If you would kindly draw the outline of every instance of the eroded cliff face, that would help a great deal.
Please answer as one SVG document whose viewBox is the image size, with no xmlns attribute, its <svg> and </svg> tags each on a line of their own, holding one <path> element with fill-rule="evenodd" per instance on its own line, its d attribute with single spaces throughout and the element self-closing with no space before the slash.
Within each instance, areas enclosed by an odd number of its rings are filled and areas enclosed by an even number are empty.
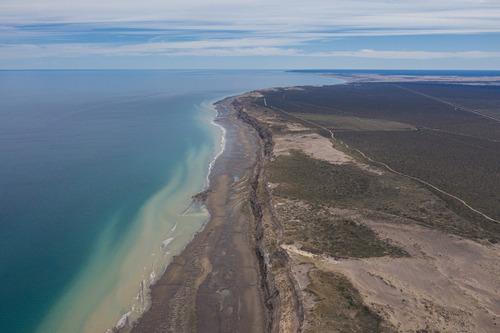
<svg viewBox="0 0 500 333">
<path fill-rule="evenodd" d="M 283 234 L 282 225 L 275 219 L 271 197 L 266 180 L 266 166 L 271 160 L 274 144 L 272 134 L 267 128 L 266 124 L 251 116 L 245 110 L 245 105 L 237 98 L 233 103 L 238 118 L 255 129 L 261 142 L 259 154 L 252 177 L 249 198 L 254 222 L 256 254 L 260 264 L 262 277 L 262 286 L 267 307 L 270 314 L 268 329 L 272 332 L 300 332 L 303 320 L 303 310 L 292 273 L 288 255 L 282 248 Z"/>
</svg>

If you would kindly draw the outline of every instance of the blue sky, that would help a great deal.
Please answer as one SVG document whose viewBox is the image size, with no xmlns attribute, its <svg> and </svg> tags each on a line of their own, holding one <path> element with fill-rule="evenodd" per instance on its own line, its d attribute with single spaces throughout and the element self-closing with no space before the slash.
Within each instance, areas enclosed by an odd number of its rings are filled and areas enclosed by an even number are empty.
<svg viewBox="0 0 500 333">
<path fill-rule="evenodd" d="M 422 0 L 418 1 L 396 0 L 375 1 L 363 0 L 178 0 L 9 0 L 2 0 L 0 4 L 0 69 L 60 68 L 87 69 L 105 68 L 146 68 L 157 69 L 198 68 L 307 69 L 324 68 L 347 69 L 500 69 L 500 0 Z"/>
</svg>

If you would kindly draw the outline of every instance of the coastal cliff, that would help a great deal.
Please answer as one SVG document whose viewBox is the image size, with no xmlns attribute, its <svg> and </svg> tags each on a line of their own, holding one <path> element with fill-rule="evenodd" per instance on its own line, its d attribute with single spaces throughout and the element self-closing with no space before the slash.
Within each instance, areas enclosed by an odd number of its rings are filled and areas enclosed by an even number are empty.
<svg viewBox="0 0 500 333">
<path fill-rule="evenodd" d="M 254 221 L 256 248 L 256 253 L 260 263 L 262 278 L 262 288 L 265 293 L 265 301 L 270 313 L 269 332 L 297 332 L 301 329 L 303 318 L 303 311 L 295 285 L 295 281 L 291 272 L 288 255 L 281 247 L 283 239 L 283 228 L 275 218 L 270 194 L 266 181 L 266 166 L 270 161 L 274 144 L 271 133 L 262 122 L 246 113 L 243 103 L 236 99 L 233 103 L 238 118 L 252 127 L 258 134 L 260 141 L 260 147 L 259 156 L 255 165 L 249 195 Z"/>
<path fill-rule="evenodd" d="M 335 114 L 325 107 L 313 105 L 314 99 L 286 104 L 288 99 L 305 92 L 331 94 L 330 90 L 339 89 L 343 95 L 360 88 L 357 84 L 339 87 L 270 89 L 252 92 L 217 102 L 218 122 L 227 129 L 228 146 L 215 165 L 208 190 L 197 197 L 205 202 L 211 219 L 179 256 L 175 257 L 162 278 L 152 288 L 152 307 L 133 327 L 132 332 L 331 332 L 338 331 L 361 332 L 417 332 L 432 331 L 495 332 L 498 316 L 497 292 L 499 227 L 451 196 L 445 198 L 432 184 L 394 170 L 388 165 L 368 157 L 366 153 L 338 139 L 338 135 L 349 138 L 348 130 L 364 135 L 371 130 L 402 135 L 422 134 L 421 128 L 409 123 Z M 386 93 L 383 86 L 362 86 L 379 94 Z M 331 127 L 344 129 L 338 134 Z"/>
<path fill-rule="evenodd" d="M 234 98 L 229 98 L 217 103 L 218 116 L 216 121 L 225 128 L 229 139 L 226 149 L 216 163 L 210 177 L 210 186 L 206 191 L 196 196 L 196 200 L 204 202 L 211 216 L 203 230 L 196 234 L 183 252 L 174 259 L 158 282 L 151 287 L 152 306 L 130 329 L 126 327 L 114 331 L 151 332 L 224 332 L 228 331 L 249 332 L 300 332 L 303 319 L 303 311 L 289 262 L 289 257 L 281 246 L 283 234 L 282 228 L 274 216 L 271 196 L 266 184 L 266 167 L 272 156 L 273 141 L 271 133 L 262 122 L 248 114 L 238 98 L 246 98 L 247 94 Z"/>
<path fill-rule="evenodd" d="M 500 228 L 493 218 L 474 208 L 456 195 L 446 192 L 430 182 L 396 170 L 387 164 L 367 156 L 381 147 L 352 140 L 358 136 L 376 135 L 419 136 L 421 141 L 433 133 L 428 129 L 423 133 L 412 107 L 397 104 L 408 91 L 385 85 L 354 85 L 326 87 L 296 87 L 262 90 L 239 96 L 233 103 L 238 117 L 258 133 L 260 149 L 251 184 L 250 199 L 255 230 L 256 252 L 260 262 L 264 295 L 268 307 L 271 332 L 417 332 L 432 331 L 495 332 L 500 309 L 494 300 L 498 298 L 498 240 Z M 433 102 L 430 106 L 428 122 L 444 117 L 471 117 L 467 110 L 459 112 Z M 480 150 L 469 153 L 466 146 L 454 147 L 460 150 L 465 161 L 473 154 L 479 154 L 497 143 L 485 141 Z M 488 135 L 495 135 L 498 125 L 473 115 L 478 125 L 492 128 Z M 372 102 L 361 108 L 353 108 L 352 103 L 366 100 Z M 387 119 L 372 119 L 380 110 L 381 103 Z M 427 95 L 416 95 L 417 103 L 429 103 Z M 339 104 L 360 114 L 351 115 L 337 108 Z M 452 175 L 454 163 L 439 164 Z M 478 158 L 476 162 L 487 168 L 490 159 Z M 473 131 L 476 124 L 454 130 Z M 413 141 L 408 147 L 410 151 L 418 144 Z M 356 95 L 360 89 L 368 95 Z M 337 137 L 349 139 L 349 144 Z M 472 146 L 478 143 L 470 138 Z"/>
</svg>

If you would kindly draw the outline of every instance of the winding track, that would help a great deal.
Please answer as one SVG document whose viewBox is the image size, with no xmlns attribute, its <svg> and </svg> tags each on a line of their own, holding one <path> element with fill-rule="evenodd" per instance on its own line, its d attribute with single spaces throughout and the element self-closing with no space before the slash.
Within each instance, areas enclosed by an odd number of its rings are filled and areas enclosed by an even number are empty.
<svg viewBox="0 0 500 333">
<path fill-rule="evenodd" d="M 500 221 L 494 219 L 480 211 L 471 206 L 466 202 L 462 199 L 435 186 L 419 178 L 404 174 L 400 172 L 395 170 L 386 164 L 382 162 L 373 159 L 369 157 L 364 153 L 358 149 L 349 147 L 350 146 L 342 141 L 342 140 L 335 138 L 333 132 L 329 129 L 318 124 L 280 109 L 273 106 L 269 106 L 264 96 L 264 105 L 268 107 L 300 120 L 300 121 L 308 123 L 316 127 L 329 132 L 331 139 L 339 142 L 348 149 L 356 151 L 368 160 L 372 162 L 382 166 L 391 172 L 410 179 L 414 180 L 456 200 L 472 211 L 495 223 L 500 223 Z M 466 110 L 496 121 L 500 122 L 500 120 L 488 116 L 471 110 Z M 420 94 L 433 99 L 436 99 L 428 95 Z M 445 101 L 441 101 L 447 104 L 454 105 Z M 399 87 L 405 89 L 407 88 Z M 416 92 L 414 93 L 421 94 Z M 465 110 L 465 108 L 461 108 Z"/>
</svg>

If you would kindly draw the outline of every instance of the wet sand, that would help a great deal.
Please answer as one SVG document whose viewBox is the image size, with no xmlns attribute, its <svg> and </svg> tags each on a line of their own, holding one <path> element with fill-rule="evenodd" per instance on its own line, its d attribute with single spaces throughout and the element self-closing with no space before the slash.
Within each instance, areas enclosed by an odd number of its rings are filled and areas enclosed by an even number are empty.
<svg viewBox="0 0 500 333">
<path fill-rule="evenodd" d="M 253 234 L 253 226 L 248 199 L 249 181 L 254 171 L 259 149 L 259 141 L 254 132 L 249 126 L 238 120 L 231 106 L 232 99 L 229 98 L 217 104 L 218 116 L 216 121 L 226 129 L 226 149 L 216 161 L 210 175 L 210 184 L 206 194 L 205 204 L 211 216 L 203 230 L 197 233 L 182 253 L 174 258 L 164 274 L 151 288 L 152 306 L 132 328 L 132 332 L 257 332 L 264 331 L 268 321 L 268 317 L 262 296 L 260 270 L 254 247 Z"/>
</svg>

